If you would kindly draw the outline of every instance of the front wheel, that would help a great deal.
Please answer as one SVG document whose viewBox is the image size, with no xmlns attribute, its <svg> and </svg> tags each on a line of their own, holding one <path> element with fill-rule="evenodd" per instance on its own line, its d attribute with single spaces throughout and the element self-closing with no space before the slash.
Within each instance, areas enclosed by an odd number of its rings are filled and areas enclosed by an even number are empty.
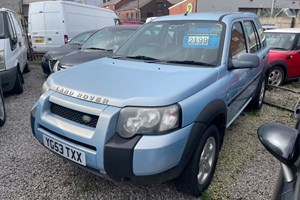
<svg viewBox="0 0 300 200">
<path fill-rule="evenodd" d="M 15 94 L 19 94 L 23 93 L 23 86 L 24 80 L 23 82 L 22 72 L 21 74 L 20 70 L 18 70 L 16 79 L 15 84 L 13 90 L 13 91 Z"/>
<path fill-rule="evenodd" d="M 4 125 L 6 118 L 5 108 L 3 94 L 1 90 L 0 91 L 0 127 Z"/>
<path fill-rule="evenodd" d="M 215 125 L 211 125 L 205 131 L 201 140 L 195 150 L 191 158 L 191 159 L 182 173 L 175 181 L 176 186 L 179 191 L 190 194 L 196 196 L 200 196 L 203 192 L 209 185 L 213 177 L 216 166 L 219 150 L 220 145 L 219 136 L 219 130 Z"/>
<path fill-rule="evenodd" d="M 282 84 L 284 80 L 284 73 L 282 68 L 278 66 L 275 66 L 271 68 L 268 78 L 268 84 L 270 85 L 277 86 L 282 85 Z"/>
<path fill-rule="evenodd" d="M 27 62 L 24 68 L 23 73 L 27 73 L 30 72 L 28 63 Z"/>
</svg>

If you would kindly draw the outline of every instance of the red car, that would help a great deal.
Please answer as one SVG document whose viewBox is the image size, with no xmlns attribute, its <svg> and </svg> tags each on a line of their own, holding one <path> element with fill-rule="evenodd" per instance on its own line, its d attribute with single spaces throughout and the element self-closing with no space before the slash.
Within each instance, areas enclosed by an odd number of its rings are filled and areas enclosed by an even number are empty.
<svg viewBox="0 0 300 200">
<path fill-rule="evenodd" d="M 270 71 L 268 79 L 268 84 L 278 86 L 289 80 L 295 79 L 300 77 L 300 42 L 299 38 L 300 34 L 300 28 L 286 28 L 282 29 L 274 29 L 265 31 L 266 41 L 270 49 L 269 60 L 270 67 Z"/>
</svg>

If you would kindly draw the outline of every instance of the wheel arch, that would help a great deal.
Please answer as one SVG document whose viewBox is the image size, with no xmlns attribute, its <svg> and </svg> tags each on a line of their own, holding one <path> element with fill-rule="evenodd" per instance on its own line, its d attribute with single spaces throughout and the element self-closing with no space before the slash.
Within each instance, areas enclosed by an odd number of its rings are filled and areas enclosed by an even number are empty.
<svg viewBox="0 0 300 200">
<path fill-rule="evenodd" d="M 220 146 L 221 144 L 222 145 L 225 133 L 227 117 L 227 108 L 224 101 L 220 99 L 218 99 L 213 101 L 205 107 L 199 115 L 196 121 L 200 123 L 203 123 L 207 125 L 207 126 L 211 125 L 215 125 L 218 128 L 220 136 Z M 220 147 L 219 149 L 221 149 L 221 146 Z"/>
<path fill-rule="evenodd" d="M 269 76 L 269 72 L 270 74 L 272 68 L 276 66 L 281 67 L 284 73 L 284 81 L 287 80 L 288 71 L 288 67 L 286 63 L 284 61 L 280 60 L 275 60 L 277 61 L 270 62 L 269 65 L 268 73 L 267 73 Z"/>
<path fill-rule="evenodd" d="M 203 137 L 204 132 L 210 125 L 214 125 L 218 128 L 220 136 L 220 143 L 219 150 L 220 150 L 222 145 L 225 133 L 227 116 L 227 108 L 224 101 L 220 99 L 213 101 L 206 106 L 200 113 L 195 121 L 189 136 L 186 146 L 182 155 L 180 163 L 181 167 L 180 166 L 181 171 L 183 170 L 188 163 L 191 158 L 193 153 L 197 147 L 197 146 Z"/>
</svg>

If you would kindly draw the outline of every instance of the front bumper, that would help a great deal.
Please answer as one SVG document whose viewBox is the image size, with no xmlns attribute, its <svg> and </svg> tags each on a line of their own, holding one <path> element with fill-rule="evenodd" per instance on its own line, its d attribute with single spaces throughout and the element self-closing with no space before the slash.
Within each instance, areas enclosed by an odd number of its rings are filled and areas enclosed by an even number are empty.
<svg viewBox="0 0 300 200">
<path fill-rule="evenodd" d="M 39 142 L 43 145 L 43 135 L 50 137 L 64 144 L 84 152 L 86 157 L 86 166 L 81 167 L 105 177 L 118 181 L 130 181 L 136 183 L 151 183 L 167 181 L 178 176 L 182 169 L 178 170 L 177 166 L 181 164 L 182 156 L 186 146 L 193 125 L 188 126 L 170 133 L 161 135 L 145 136 L 139 135 L 129 139 L 121 138 L 115 131 L 118 115 L 120 108 L 97 104 L 90 102 L 86 102 L 49 91 L 42 96 L 31 112 L 31 125 L 34 135 Z M 70 109 L 77 108 L 82 112 L 99 116 L 99 119 L 95 128 L 91 128 L 54 114 L 50 111 L 51 103 L 57 103 L 59 102 Z M 72 100 L 71 104 L 68 103 Z"/>
</svg>

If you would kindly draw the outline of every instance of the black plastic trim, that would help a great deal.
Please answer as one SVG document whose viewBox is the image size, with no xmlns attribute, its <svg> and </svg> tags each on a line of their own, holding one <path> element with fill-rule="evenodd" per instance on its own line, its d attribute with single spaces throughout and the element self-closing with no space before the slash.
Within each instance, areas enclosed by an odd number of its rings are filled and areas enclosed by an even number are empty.
<svg viewBox="0 0 300 200">
<path fill-rule="evenodd" d="M 138 135 L 134 137 L 129 139 L 123 138 L 117 134 L 115 134 L 107 143 L 104 148 L 104 168 L 107 174 L 113 179 L 118 181 L 122 181 L 127 178 L 134 176 L 133 171 L 132 162 L 133 164 L 133 154 L 135 145 L 137 144 L 141 137 L 141 136 Z"/>
<path fill-rule="evenodd" d="M 160 183 L 166 181 L 171 180 L 179 176 L 189 161 L 196 146 L 198 142 L 196 142 L 201 140 L 202 134 L 206 129 L 206 125 L 202 123 L 195 123 L 193 127 L 185 148 L 182 156 L 178 165 L 177 166 L 166 171 L 158 174 L 143 176 L 138 176 L 134 175 L 132 167 L 133 159 L 133 152 L 135 146 L 142 136 L 137 136 L 133 138 L 129 139 L 125 139 L 121 137 L 116 134 L 105 146 L 104 153 L 104 167 L 107 174 L 112 180 L 119 181 L 129 181 L 133 183 L 142 184 Z"/>
<path fill-rule="evenodd" d="M 35 136 L 34 129 L 35 118 L 36 112 L 36 107 L 35 107 L 31 110 L 30 115 L 31 129 L 34 136 Z"/>
</svg>

